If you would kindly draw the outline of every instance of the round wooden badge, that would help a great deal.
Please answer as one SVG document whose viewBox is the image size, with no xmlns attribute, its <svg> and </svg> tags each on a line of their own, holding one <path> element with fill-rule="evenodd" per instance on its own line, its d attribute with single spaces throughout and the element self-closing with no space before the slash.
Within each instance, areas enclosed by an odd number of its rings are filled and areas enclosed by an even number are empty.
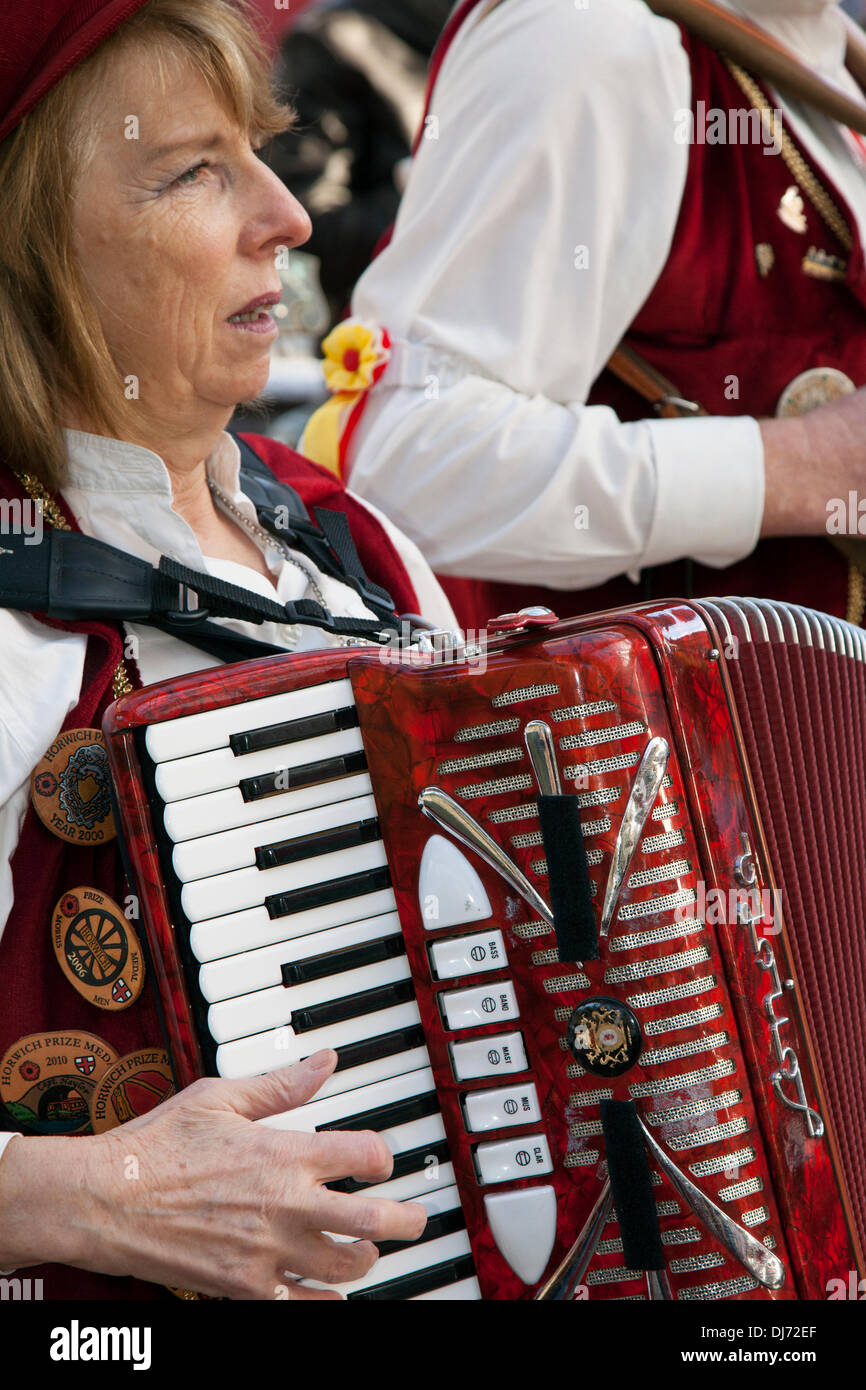
<svg viewBox="0 0 866 1390">
<path fill-rule="evenodd" d="M 104 737 L 98 729 L 73 729 L 61 734 L 50 747 L 31 776 L 31 800 L 42 822 L 56 836 L 69 843 L 99 845 L 114 839 L 116 834 L 111 801 L 111 780 Z"/>
<path fill-rule="evenodd" d="M 22 1037 L 8 1049 L 0 1063 L 0 1097 L 7 1111 L 20 1128 L 34 1133 L 61 1135 L 91 1132 L 90 1103 L 105 1072 L 118 1061 L 118 1055 L 103 1039 L 88 1033 L 58 1031 L 53 1033 L 38 1033 Z"/>
<path fill-rule="evenodd" d="M 90 1104 L 90 1115 L 94 1133 L 102 1133 L 148 1112 L 176 1092 L 167 1052 L 162 1048 L 141 1050 L 122 1057 L 102 1075 L 98 1088 L 93 1093 Z"/>
<path fill-rule="evenodd" d="M 67 891 L 59 900 L 52 914 L 51 929 L 53 947 L 63 973 L 79 993 L 98 1008 L 110 1011 L 123 1011 L 137 1000 L 143 989 L 145 974 L 143 953 L 135 931 L 119 906 L 110 898 L 93 888 L 81 886 Z"/>
</svg>

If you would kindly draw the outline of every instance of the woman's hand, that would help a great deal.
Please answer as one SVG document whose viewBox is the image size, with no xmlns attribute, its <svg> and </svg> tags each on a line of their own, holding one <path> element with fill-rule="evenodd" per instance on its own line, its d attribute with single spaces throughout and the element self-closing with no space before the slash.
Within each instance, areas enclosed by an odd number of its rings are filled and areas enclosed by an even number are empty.
<svg viewBox="0 0 866 1390">
<path fill-rule="evenodd" d="M 245 1081 L 203 1080 L 122 1128 L 91 1138 L 19 1139 L 10 1144 L 0 1168 L 0 1267 L 55 1261 L 106 1274 L 125 1275 L 232 1299 L 335 1299 L 337 1293 L 299 1287 L 291 1274 L 333 1284 L 360 1279 L 377 1259 L 376 1241 L 417 1239 L 427 1222 L 424 1206 L 329 1191 L 323 1184 L 346 1176 L 377 1183 L 388 1178 L 394 1160 L 382 1138 L 371 1132 L 326 1132 L 312 1135 L 272 1129 L 251 1122 L 297 1107 L 312 1097 L 334 1069 L 337 1054 L 327 1051 L 291 1067 Z M 356 1238 L 337 1242 L 324 1232 Z"/>
</svg>

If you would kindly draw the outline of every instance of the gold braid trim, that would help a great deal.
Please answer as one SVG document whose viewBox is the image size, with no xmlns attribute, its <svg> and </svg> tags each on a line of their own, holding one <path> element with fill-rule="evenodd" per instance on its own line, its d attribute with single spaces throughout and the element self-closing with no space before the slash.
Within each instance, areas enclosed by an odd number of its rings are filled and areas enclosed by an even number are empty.
<svg viewBox="0 0 866 1390">
<path fill-rule="evenodd" d="M 43 515 L 56 530 L 68 531 L 72 529 L 55 500 L 38 479 L 33 474 L 20 472 L 13 468 L 14 475 L 28 494 L 39 506 Z M 114 671 L 112 685 L 114 700 L 133 692 L 134 686 L 125 663 L 121 660 Z"/>
<path fill-rule="evenodd" d="M 786 166 L 823 220 L 846 250 L 850 252 L 854 246 L 854 238 L 848 223 L 839 208 L 794 144 L 781 123 L 777 124 L 775 112 L 761 88 L 745 71 L 729 58 L 724 58 L 725 63 L 731 74 L 753 106 L 760 111 L 764 125 L 774 139 L 780 140 L 782 158 Z"/>
</svg>

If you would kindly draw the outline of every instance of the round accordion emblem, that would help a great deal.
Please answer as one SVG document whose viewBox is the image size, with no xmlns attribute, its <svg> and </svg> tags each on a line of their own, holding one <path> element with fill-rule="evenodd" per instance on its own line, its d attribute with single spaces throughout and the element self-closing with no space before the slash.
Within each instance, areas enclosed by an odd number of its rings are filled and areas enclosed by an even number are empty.
<svg viewBox="0 0 866 1390">
<path fill-rule="evenodd" d="M 577 1005 L 570 1016 L 567 1029 L 567 1039 L 569 1047 L 576 1060 L 588 1071 L 597 1076 L 612 1077 L 622 1074 L 634 1065 L 640 1053 L 643 1041 L 640 1026 L 634 1013 L 617 999 L 597 997 Z"/>
</svg>

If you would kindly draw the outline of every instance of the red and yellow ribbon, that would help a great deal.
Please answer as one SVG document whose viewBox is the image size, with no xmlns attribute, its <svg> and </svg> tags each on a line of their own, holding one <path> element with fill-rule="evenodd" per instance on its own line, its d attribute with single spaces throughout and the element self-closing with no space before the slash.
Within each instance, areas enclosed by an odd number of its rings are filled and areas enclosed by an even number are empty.
<svg viewBox="0 0 866 1390">
<path fill-rule="evenodd" d="M 306 456 L 341 477 L 345 478 L 347 450 L 364 409 L 370 389 L 384 372 L 390 358 L 390 340 L 385 329 L 356 320 L 346 320 L 337 326 L 323 341 L 323 372 L 331 398 L 315 412 L 307 423 L 300 448 Z"/>
</svg>

